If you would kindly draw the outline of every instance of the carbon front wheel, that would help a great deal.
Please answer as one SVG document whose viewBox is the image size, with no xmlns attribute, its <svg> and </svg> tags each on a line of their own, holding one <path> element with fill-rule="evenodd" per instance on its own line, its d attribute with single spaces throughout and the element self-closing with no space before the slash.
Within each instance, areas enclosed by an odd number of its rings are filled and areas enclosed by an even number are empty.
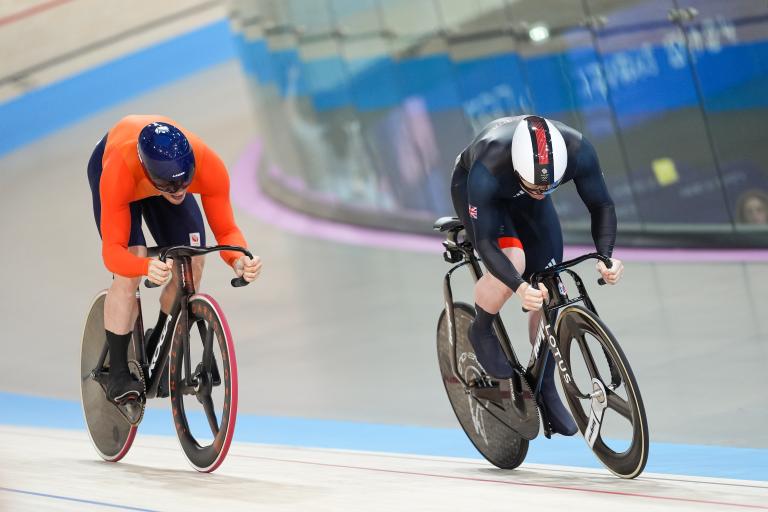
<svg viewBox="0 0 768 512">
<path fill-rule="evenodd" d="M 175 330 L 170 358 L 170 396 L 175 428 L 184 453 L 191 465 L 197 470 L 203 472 L 212 472 L 222 463 L 226 456 L 234 435 L 238 396 L 237 367 L 232 336 L 222 310 L 213 298 L 204 294 L 196 294 L 189 299 L 188 308 L 189 313 L 187 330 L 184 334 L 179 321 Z"/>
<path fill-rule="evenodd" d="M 567 372 L 560 366 L 560 377 L 568 404 L 576 422 L 587 443 L 598 458 L 610 471 L 622 478 L 635 478 L 644 470 L 648 458 L 649 436 L 646 414 L 636 380 L 626 357 L 612 334 L 596 314 L 578 305 L 572 305 L 563 309 L 557 321 L 556 328 L 560 352 Z"/>
<path fill-rule="evenodd" d="M 451 405 L 462 428 L 478 451 L 492 464 L 503 469 L 513 469 L 519 466 L 526 457 L 529 442 L 509 426 L 518 419 L 510 417 L 511 411 L 503 409 L 488 401 L 479 399 L 469 393 L 460 379 L 454 374 L 452 361 L 454 357 L 454 346 L 451 339 L 447 312 L 443 310 L 438 322 L 437 331 L 437 351 L 442 379 Z M 478 363 L 467 336 L 468 327 L 475 315 L 474 308 L 464 303 L 454 303 L 454 312 L 456 327 L 456 369 L 466 383 L 484 375 L 483 367 Z M 534 419 L 538 427 L 538 415 Z"/>
<path fill-rule="evenodd" d="M 81 361 L 80 376 L 81 404 L 89 436 L 99 456 L 108 462 L 117 462 L 125 456 L 131 447 L 137 431 L 137 426 L 131 425 L 115 405 L 106 398 L 105 387 L 108 379 L 109 355 L 102 366 L 97 366 L 106 344 L 106 335 L 104 325 L 104 307 L 107 291 L 103 290 L 94 298 L 86 320 L 81 346 Z M 128 359 L 135 359 L 134 341 L 129 347 Z"/>
</svg>

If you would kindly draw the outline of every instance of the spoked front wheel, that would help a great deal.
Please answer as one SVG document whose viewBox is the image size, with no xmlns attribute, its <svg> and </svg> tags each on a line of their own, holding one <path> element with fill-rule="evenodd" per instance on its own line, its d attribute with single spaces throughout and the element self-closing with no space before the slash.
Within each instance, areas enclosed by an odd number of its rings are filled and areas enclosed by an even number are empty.
<svg viewBox="0 0 768 512">
<path fill-rule="evenodd" d="M 175 428 L 183 450 L 190 464 L 197 470 L 203 472 L 212 472 L 221 464 L 226 456 L 234 434 L 238 397 L 237 368 L 233 341 L 228 325 L 221 309 L 212 297 L 204 294 L 196 294 L 189 299 L 187 333 L 178 325 L 174 335 L 170 358 L 170 396 Z"/>
<path fill-rule="evenodd" d="M 649 435 L 646 415 L 637 383 L 626 357 L 612 334 L 596 314 L 578 305 L 572 305 L 563 309 L 556 324 L 560 352 L 569 373 L 559 372 L 569 407 L 580 430 L 588 444 L 599 459 L 610 471 L 622 478 L 636 478 L 643 470 L 648 459 Z"/>
<path fill-rule="evenodd" d="M 471 394 L 454 372 L 452 360 L 456 361 L 456 372 L 468 383 L 485 375 L 485 371 L 477 360 L 467 335 L 468 328 L 475 315 L 474 308 L 464 303 L 454 303 L 454 311 L 456 335 L 455 346 L 451 336 L 450 325 L 447 314 L 444 309 L 438 321 L 437 334 L 437 351 L 442 378 L 450 403 L 463 430 L 477 449 L 489 462 L 502 469 L 514 469 L 524 461 L 530 443 L 509 425 L 521 426 L 527 424 L 534 424 L 537 432 L 539 422 L 538 413 L 527 385 L 522 381 L 526 395 L 521 401 L 522 416 L 520 410 L 503 407 L 489 400 L 480 399 Z"/>
</svg>

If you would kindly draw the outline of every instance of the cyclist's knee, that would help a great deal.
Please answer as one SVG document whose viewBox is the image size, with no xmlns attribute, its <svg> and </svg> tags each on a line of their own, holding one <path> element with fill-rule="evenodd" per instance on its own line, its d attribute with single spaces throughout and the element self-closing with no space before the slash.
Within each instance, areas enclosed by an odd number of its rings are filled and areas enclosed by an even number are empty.
<svg viewBox="0 0 768 512">
<path fill-rule="evenodd" d="M 193 276 L 196 286 L 199 284 L 205 265 L 205 256 L 192 256 L 192 268 Z M 172 291 L 174 294 L 178 284 L 179 275 L 178 269 L 174 264 L 172 271 L 172 276 L 165 288 L 169 291 L 169 295 Z"/>
<path fill-rule="evenodd" d="M 118 275 L 114 275 L 113 280 L 108 292 L 113 298 L 127 300 L 135 298 L 135 291 L 141 281 L 142 277 L 127 277 Z M 145 257 L 147 253 L 146 247 L 142 246 L 128 246 L 128 251 L 139 257 Z"/>
<path fill-rule="evenodd" d="M 512 297 L 514 293 L 509 287 L 499 280 L 495 278 L 495 283 L 496 289 L 498 294 L 503 297 L 505 301 Z"/>
<path fill-rule="evenodd" d="M 191 264 L 193 277 L 195 286 L 199 288 L 205 264 L 205 255 L 200 255 L 198 256 L 193 256 L 191 260 Z"/>
<path fill-rule="evenodd" d="M 204 254 L 199 256 L 194 256 L 192 259 L 192 268 L 195 279 L 198 280 L 202 275 L 204 269 L 205 263 L 205 258 Z"/>
<path fill-rule="evenodd" d="M 127 277 L 115 275 L 109 290 L 109 293 L 115 297 L 133 299 L 135 296 L 135 291 L 140 283 L 141 277 Z"/>
<path fill-rule="evenodd" d="M 515 293 L 501 281 L 489 273 L 479 280 L 476 286 L 476 297 L 479 298 L 479 303 L 484 302 L 488 299 L 494 302 L 498 300 L 506 301 L 508 299 Z"/>
<path fill-rule="evenodd" d="M 511 261 L 513 265 L 520 275 L 524 274 L 526 266 L 526 260 L 525 253 L 522 248 L 514 247 L 501 249 L 507 257 Z"/>
</svg>

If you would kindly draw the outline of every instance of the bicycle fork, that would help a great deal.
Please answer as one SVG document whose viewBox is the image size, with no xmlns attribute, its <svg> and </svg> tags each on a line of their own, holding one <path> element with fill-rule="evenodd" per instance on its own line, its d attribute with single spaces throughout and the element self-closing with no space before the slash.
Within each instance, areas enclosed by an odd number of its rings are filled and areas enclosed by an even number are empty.
<svg viewBox="0 0 768 512">
<path fill-rule="evenodd" d="M 550 438 L 552 433 L 546 407 L 542 407 L 541 389 L 545 375 L 545 371 L 551 357 L 565 384 L 573 381 L 571 373 L 560 351 L 559 344 L 553 330 L 559 310 L 567 299 L 558 276 L 551 281 L 545 284 L 550 294 L 550 299 L 542 308 L 533 348 L 526 372 L 527 381 L 534 384 L 533 389 L 535 400 L 539 405 L 545 437 Z"/>
<path fill-rule="evenodd" d="M 539 399 L 544 370 L 546 364 L 550 357 L 554 357 L 559 371 L 567 384 L 573 381 L 570 372 L 562 358 L 554 336 L 548 333 L 548 330 L 544 331 L 545 325 L 543 319 L 540 328 L 544 338 L 548 336 L 550 348 L 544 348 L 544 342 L 537 346 L 537 352 L 546 351 L 544 355 L 540 357 L 533 354 L 532 359 L 533 366 L 529 367 L 529 374 L 536 375 L 536 384 L 535 396 Z M 602 422 L 607 405 L 607 394 L 605 385 L 598 379 L 592 378 L 592 392 L 582 397 L 591 399 L 591 404 L 588 424 L 583 434 L 588 444 L 592 449 L 600 433 Z M 546 438 L 551 437 L 551 428 L 549 427 L 546 409 L 540 408 L 544 421 Z"/>
</svg>

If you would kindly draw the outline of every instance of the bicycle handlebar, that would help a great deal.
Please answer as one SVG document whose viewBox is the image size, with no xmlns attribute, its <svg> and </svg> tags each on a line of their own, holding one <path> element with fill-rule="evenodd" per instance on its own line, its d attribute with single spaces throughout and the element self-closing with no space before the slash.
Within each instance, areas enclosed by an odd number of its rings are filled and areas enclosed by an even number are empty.
<svg viewBox="0 0 768 512">
<path fill-rule="evenodd" d="M 201 255 L 213 252 L 224 251 L 233 251 L 242 253 L 250 258 L 253 258 L 252 253 L 243 247 L 227 245 L 220 245 L 208 247 L 196 247 L 181 245 L 161 248 L 156 247 L 148 248 L 148 254 L 157 254 L 159 260 L 165 262 L 168 257 L 172 259 L 176 256 L 192 256 Z M 250 284 L 242 276 L 231 279 L 231 286 L 236 287 L 242 287 Z M 144 282 L 146 288 L 154 288 L 159 287 L 146 278 Z"/>
<path fill-rule="evenodd" d="M 532 274 L 531 280 L 540 279 L 551 274 L 553 275 L 561 272 L 580 263 L 589 259 L 597 259 L 603 262 L 607 268 L 612 268 L 612 262 L 609 257 L 596 253 L 590 253 L 561 263 L 545 269 L 542 271 Z"/>
<path fill-rule="evenodd" d="M 558 274 L 564 270 L 565 270 L 589 259 L 596 259 L 602 261 L 608 269 L 612 267 L 612 262 L 609 257 L 596 253 L 590 253 L 561 263 L 548 268 L 542 271 L 533 273 L 530 278 L 531 286 L 549 276 Z M 605 285 L 607 283 L 602 277 L 598 279 L 597 283 L 601 286 Z M 522 310 L 525 314 L 530 311 L 523 307 Z"/>
</svg>

